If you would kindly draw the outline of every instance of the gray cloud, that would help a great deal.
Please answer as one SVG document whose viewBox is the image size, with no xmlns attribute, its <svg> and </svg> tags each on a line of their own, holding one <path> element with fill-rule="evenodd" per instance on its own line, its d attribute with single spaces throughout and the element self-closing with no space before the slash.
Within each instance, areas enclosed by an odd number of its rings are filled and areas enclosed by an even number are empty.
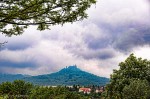
<svg viewBox="0 0 150 99">
<path fill-rule="evenodd" d="M 26 62 L 22 63 L 24 62 L 18 63 L 16 63 L 8 61 L 0 61 L 0 67 L 4 67 L 2 68 L 6 67 L 9 68 L 7 67 L 20 68 L 26 68 L 31 67 L 29 68 L 34 68 L 34 66 L 37 66 L 35 64 L 31 62 L 32 63 Z"/>
<path fill-rule="evenodd" d="M 88 10 L 89 15 L 88 19 L 81 22 L 77 22 L 72 24 L 66 24 L 62 27 L 63 26 L 58 26 L 52 27 L 50 31 L 47 30 L 42 32 L 36 30 L 32 27 L 25 31 L 24 35 L 18 36 L 14 36 L 10 38 L 5 37 L 0 35 L 2 41 L 8 41 L 8 45 L 7 43 L 0 52 L 0 72 L 22 73 L 34 75 L 50 73 L 55 72 L 64 67 L 70 65 L 77 64 L 79 68 L 101 76 L 109 77 L 110 73 L 112 73 L 112 70 L 117 68 L 118 63 L 122 61 L 132 52 L 142 55 L 145 50 L 149 50 L 150 38 L 150 21 L 148 11 L 148 7 L 144 0 L 126 0 L 128 1 L 120 0 L 101 0 L 103 1 L 98 1 L 97 5 Z M 142 52 L 136 51 L 138 46 L 138 50 Z"/>
<path fill-rule="evenodd" d="M 89 13 L 99 13 L 98 15 L 96 14 L 89 14 L 91 15 L 89 19 L 94 23 L 98 25 L 103 31 L 104 35 L 106 32 L 109 36 L 110 37 L 103 39 L 105 40 L 97 39 L 91 40 L 88 45 L 92 48 L 101 48 L 102 44 L 106 46 L 110 45 L 118 50 L 127 52 L 131 50 L 133 48 L 137 46 L 142 46 L 148 44 L 150 44 L 149 39 L 150 31 L 149 33 L 150 27 L 150 19 L 149 5 L 146 0 L 140 1 L 142 0 L 136 0 L 136 2 L 133 0 L 128 0 L 125 2 L 122 0 L 107 0 L 98 2 L 96 8 L 99 10 L 94 10 L 94 8 L 89 10 Z"/>
<path fill-rule="evenodd" d="M 98 38 L 86 37 L 88 38 L 84 41 L 88 44 L 88 47 L 94 50 L 94 49 L 97 50 L 95 49 L 106 48 L 108 46 L 109 42 L 108 38 L 104 38 L 100 39 L 102 38 Z"/>
<path fill-rule="evenodd" d="M 126 31 L 122 31 L 119 35 L 116 36 L 113 42 L 113 47 L 114 47 L 122 51 L 129 51 L 133 48 L 137 46 L 141 46 L 145 45 L 150 44 L 150 37 L 149 39 L 150 35 L 150 31 L 149 33 L 150 28 L 146 28 L 147 26 L 140 28 L 137 26 L 138 27 L 131 28 L 127 28 Z"/>
</svg>

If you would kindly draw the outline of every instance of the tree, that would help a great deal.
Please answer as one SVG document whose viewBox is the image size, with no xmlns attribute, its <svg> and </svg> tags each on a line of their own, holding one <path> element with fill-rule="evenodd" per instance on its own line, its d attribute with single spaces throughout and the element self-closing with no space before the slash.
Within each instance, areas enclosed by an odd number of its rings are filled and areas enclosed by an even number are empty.
<svg viewBox="0 0 150 99">
<path fill-rule="evenodd" d="M 90 7 L 92 4 L 96 3 L 96 0 L 2 0 L 0 3 L 0 32 L 2 32 L 2 34 L 6 34 L 7 36 L 16 35 L 23 33 L 24 29 L 31 25 L 36 25 L 38 30 L 42 30 L 49 29 L 50 26 L 59 24 L 63 25 L 64 23 L 78 21 L 78 20 L 82 20 L 85 18 L 87 18 L 86 9 Z"/>
<path fill-rule="evenodd" d="M 13 88 L 12 83 L 10 82 L 2 82 L 4 83 L 0 84 L 0 90 L 1 94 L 10 94 L 12 92 Z"/>
<path fill-rule="evenodd" d="M 138 80 L 147 81 L 149 86 L 150 86 L 150 61 L 146 60 L 147 59 L 142 60 L 142 58 L 137 58 L 133 55 L 135 54 L 131 54 L 125 61 L 126 62 L 122 62 L 119 64 L 120 68 L 119 70 L 114 70 L 113 73 L 110 78 L 110 84 L 108 84 L 106 88 L 107 90 L 108 99 L 123 99 L 123 93 L 127 91 L 124 90 L 126 90 L 132 86 L 133 84 L 137 84 Z M 140 85 L 134 85 L 138 87 Z M 134 90 L 130 89 L 130 90 L 134 91 L 136 90 L 132 89 Z M 142 89 L 145 90 L 147 89 Z"/>
<path fill-rule="evenodd" d="M 80 97 L 82 96 L 74 92 L 69 92 L 67 93 L 66 94 L 66 95 L 64 99 L 84 99 Z"/>
<path fill-rule="evenodd" d="M 60 86 L 56 87 L 46 87 L 38 86 L 34 88 L 31 92 L 29 96 L 29 99 L 89 99 L 89 97 L 87 97 L 84 95 L 82 95 L 76 92 L 71 92 L 65 87 Z"/>
<path fill-rule="evenodd" d="M 14 89 L 14 93 L 17 95 L 25 95 L 29 94 L 31 90 L 33 87 L 33 85 L 31 83 L 23 81 L 24 80 L 15 80 L 12 84 Z"/>
<path fill-rule="evenodd" d="M 20 99 L 24 99 L 25 98 L 26 99 L 27 97 L 30 93 L 33 87 L 34 87 L 31 83 L 20 80 L 16 80 L 12 82 L 4 82 L 1 84 L 0 85 L 0 93 L 4 98 L 7 94 L 8 99 L 17 99 L 15 98 Z"/>
<path fill-rule="evenodd" d="M 150 88 L 149 84 L 147 80 L 135 80 L 131 82 L 130 85 L 124 87 L 123 91 L 123 95 L 124 99 L 150 99 Z"/>
</svg>

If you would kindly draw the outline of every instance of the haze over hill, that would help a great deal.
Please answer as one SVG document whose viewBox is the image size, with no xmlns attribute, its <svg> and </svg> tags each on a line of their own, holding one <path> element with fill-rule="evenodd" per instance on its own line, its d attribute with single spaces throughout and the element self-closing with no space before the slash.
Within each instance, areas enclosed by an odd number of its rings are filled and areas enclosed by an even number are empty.
<svg viewBox="0 0 150 99">
<path fill-rule="evenodd" d="M 5 80 L 3 76 L 3 80 L 1 76 L 0 79 L 1 82 L 4 81 L 12 81 L 16 79 L 22 79 L 26 81 L 32 82 L 33 84 L 40 85 L 57 85 L 55 86 L 60 85 L 104 85 L 108 83 L 109 81 L 109 79 L 104 77 L 100 77 L 90 73 L 83 71 L 78 68 L 77 67 L 75 64 L 74 66 L 70 66 L 62 69 L 59 71 L 55 73 L 43 75 L 33 76 L 16 75 L 5 74 Z"/>
<path fill-rule="evenodd" d="M 76 67 L 78 66 L 71 66 L 64 68 L 61 70 L 55 73 L 44 75 L 34 76 L 25 78 L 25 80 L 31 82 L 35 84 L 42 85 L 72 85 L 76 84 L 77 86 L 77 84 L 82 85 L 106 85 L 104 84 L 108 83 L 109 79 L 107 78 L 97 76 L 81 70 L 78 68 Z"/>
<path fill-rule="evenodd" d="M 18 79 L 22 79 L 27 76 L 19 74 L 1 74 L 0 72 L 0 83 L 8 81 L 12 82 L 13 81 Z"/>
</svg>

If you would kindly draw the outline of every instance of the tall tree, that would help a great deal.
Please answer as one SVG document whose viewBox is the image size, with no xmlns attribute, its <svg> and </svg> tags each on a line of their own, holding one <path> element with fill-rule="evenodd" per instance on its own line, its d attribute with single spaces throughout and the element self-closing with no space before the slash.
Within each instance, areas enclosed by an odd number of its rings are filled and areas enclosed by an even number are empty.
<svg viewBox="0 0 150 99">
<path fill-rule="evenodd" d="M 133 89 L 130 89 L 130 91 L 132 90 L 134 92 L 135 91 L 133 87 L 134 84 L 138 84 L 140 83 L 139 80 L 144 83 L 140 85 L 134 85 L 138 88 L 140 87 L 138 86 L 144 86 L 143 90 L 147 91 L 148 93 L 147 89 L 144 89 L 146 85 L 147 86 L 150 86 L 150 61 L 149 61 L 145 59 L 144 60 L 141 58 L 137 58 L 133 55 L 135 54 L 131 54 L 125 61 L 126 62 L 122 62 L 119 64 L 120 68 L 119 70 L 114 70 L 113 73 L 110 78 L 110 84 L 108 84 L 106 90 L 107 88 L 108 99 L 124 99 L 123 96 L 123 92 L 124 94 L 127 90 L 127 89 L 131 88 Z M 144 82 L 147 81 L 148 83 L 148 84 Z M 135 98 L 138 99 L 140 98 Z"/>
<path fill-rule="evenodd" d="M 123 95 L 124 99 L 150 99 L 150 87 L 148 81 L 144 80 L 133 80 L 130 84 L 130 85 L 124 87 L 123 91 Z"/>
<path fill-rule="evenodd" d="M 87 17 L 86 11 L 92 4 L 96 3 L 96 0 L 1 0 L 0 3 L 0 32 L 7 35 L 8 36 L 14 35 L 18 35 L 22 33 L 24 29 L 31 25 L 37 25 L 37 29 L 40 30 L 50 29 L 49 28 L 50 26 L 60 24 L 62 25 L 67 22 L 72 22 L 80 20 L 82 20 Z"/>
<path fill-rule="evenodd" d="M 13 88 L 13 86 L 11 82 L 2 82 L 4 83 L 0 84 L 0 93 L 3 94 L 10 94 L 12 92 Z"/>
<path fill-rule="evenodd" d="M 29 94 L 31 90 L 33 87 L 33 85 L 31 83 L 23 81 L 24 80 L 16 80 L 12 83 L 14 88 L 14 93 L 18 95 L 25 95 Z"/>
</svg>

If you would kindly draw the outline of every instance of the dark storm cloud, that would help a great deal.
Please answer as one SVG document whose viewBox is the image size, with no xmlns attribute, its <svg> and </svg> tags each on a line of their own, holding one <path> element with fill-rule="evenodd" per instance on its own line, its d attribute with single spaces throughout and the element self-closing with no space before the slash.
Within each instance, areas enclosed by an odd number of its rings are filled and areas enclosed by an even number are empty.
<svg viewBox="0 0 150 99">
<path fill-rule="evenodd" d="M 19 50 L 24 50 L 31 47 L 32 46 L 36 45 L 40 40 L 41 37 L 40 36 L 38 31 L 35 36 L 33 32 L 33 34 L 29 32 L 32 32 L 30 29 L 26 31 L 29 31 L 21 35 L 8 37 L 4 35 L 0 34 L 0 42 L 2 42 L 6 41 L 8 43 L 4 44 L 6 45 L 2 47 L 2 50 L 5 50 L 6 49 L 14 51 Z"/>
<path fill-rule="evenodd" d="M 85 43 L 87 43 L 89 48 L 94 50 L 102 48 L 106 48 L 108 46 L 109 42 L 108 38 L 99 38 L 87 37 L 87 39 L 85 39 Z"/>
<path fill-rule="evenodd" d="M 138 46 L 142 46 L 145 45 L 150 44 L 150 27 L 144 26 L 138 27 L 140 26 L 134 26 L 133 28 L 129 27 L 125 29 L 127 30 L 123 31 L 122 31 L 115 37 L 114 38 L 114 39 L 112 43 L 113 47 L 118 49 L 122 51 L 129 51 L 133 48 Z"/>
<path fill-rule="evenodd" d="M 150 26 L 144 29 L 139 30 L 139 31 L 142 35 L 142 37 L 145 43 L 150 44 Z"/>
<path fill-rule="evenodd" d="M 5 67 L 18 68 L 26 68 L 31 67 L 29 68 L 34 68 L 36 64 L 31 62 L 23 62 L 19 63 L 7 61 L 0 61 L 0 67 Z"/>
<path fill-rule="evenodd" d="M 99 52 L 87 53 L 83 55 L 82 55 L 84 59 L 97 59 L 100 60 L 98 59 L 103 60 L 109 59 L 115 56 L 115 54 L 111 51 L 104 51 L 106 50 Z"/>
<path fill-rule="evenodd" d="M 96 24 L 99 28 L 103 30 L 103 34 L 107 33 L 109 36 L 108 38 L 102 39 L 97 39 L 89 37 L 89 42 L 87 42 L 88 47 L 92 49 L 92 48 L 99 49 L 104 48 L 108 46 L 110 46 L 120 51 L 125 52 L 130 52 L 130 50 L 138 46 L 143 46 L 149 44 L 150 44 L 150 13 L 148 9 L 148 5 L 149 6 L 146 1 L 146 0 L 143 1 L 139 0 L 133 1 L 135 0 L 128 0 L 125 2 L 122 0 L 105 0 L 97 3 L 101 6 L 97 6 L 99 10 L 91 10 L 90 14 L 91 13 L 99 13 L 98 15 L 94 14 L 91 14 L 92 17 L 91 18 L 92 22 Z M 110 6 L 108 7 L 103 7 L 105 6 Z"/>
<path fill-rule="evenodd" d="M 100 60 L 101 59 L 105 59 L 103 60 L 108 59 L 115 57 L 114 53 L 108 52 L 104 52 L 106 53 L 102 53 L 98 56 Z"/>
<path fill-rule="evenodd" d="M 115 53 L 114 49 L 106 47 L 104 48 L 99 49 L 101 48 L 97 49 L 93 48 L 94 47 L 91 48 L 87 47 L 87 49 L 81 49 L 83 48 L 79 49 L 81 48 L 77 49 L 69 49 L 70 52 L 74 55 L 78 57 L 81 57 L 85 59 L 86 60 L 94 59 L 99 60 L 106 60 L 112 58 L 116 56 L 116 51 Z"/>
<path fill-rule="evenodd" d="M 2 48 L 4 51 L 5 48 L 9 50 L 13 50 L 11 51 L 16 50 L 25 50 L 25 49 L 30 47 L 32 45 L 30 44 L 24 43 L 20 43 L 12 44 L 8 42 L 8 43 L 4 45 L 6 46 Z"/>
<path fill-rule="evenodd" d="M 108 24 L 109 25 L 102 23 L 100 26 L 100 23 L 96 25 L 103 30 L 101 31 L 96 31 L 98 36 L 92 35 L 95 31 L 90 31 L 87 35 L 86 33 L 82 35 L 83 37 L 84 46 L 82 43 L 80 46 L 76 46 L 72 41 L 72 46 L 67 47 L 66 49 L 72 53 L 77 56 L 82 57 L 85 59 L 96 59 L 101 60 L 109 59 L 115 57 L 117 55 L 114 50 L 113 52 L 112 50 L 113 48 L 117 50 L 116 51 L 119 51 L 125 53 L 130 53 L 131 50 L 136 47 L 145 45 L 150 44 L 150 24 L 143 24 L 136 22 L 129 22 L 122 24 L 115 24 L 115 27 Z M 100 34 L 102 35 L 99 35 Z"/>
<path fill-rule="evenodd" d="M 124 23 L 125 24 L 119 23 L 112 25 L 109 24 L 104 22 L 97 23 L 98 26 L 103 30 L 103 34 L 107 34 L 110 35 L 104 38 L 98 37 L 96 38 L 88 36 L 84 40 L 87 44 L 90 49 L 97 49 L 106 48 L 108 46 L 112 46 L 114 48 L 124 52 L 129 51 L 133 48 L 138 46 L 142 46 L 145 45 L 150 44 L 150 23 L 142 23 L 134 21 L 126 21 L 128 22 Z"/>
</svg>

